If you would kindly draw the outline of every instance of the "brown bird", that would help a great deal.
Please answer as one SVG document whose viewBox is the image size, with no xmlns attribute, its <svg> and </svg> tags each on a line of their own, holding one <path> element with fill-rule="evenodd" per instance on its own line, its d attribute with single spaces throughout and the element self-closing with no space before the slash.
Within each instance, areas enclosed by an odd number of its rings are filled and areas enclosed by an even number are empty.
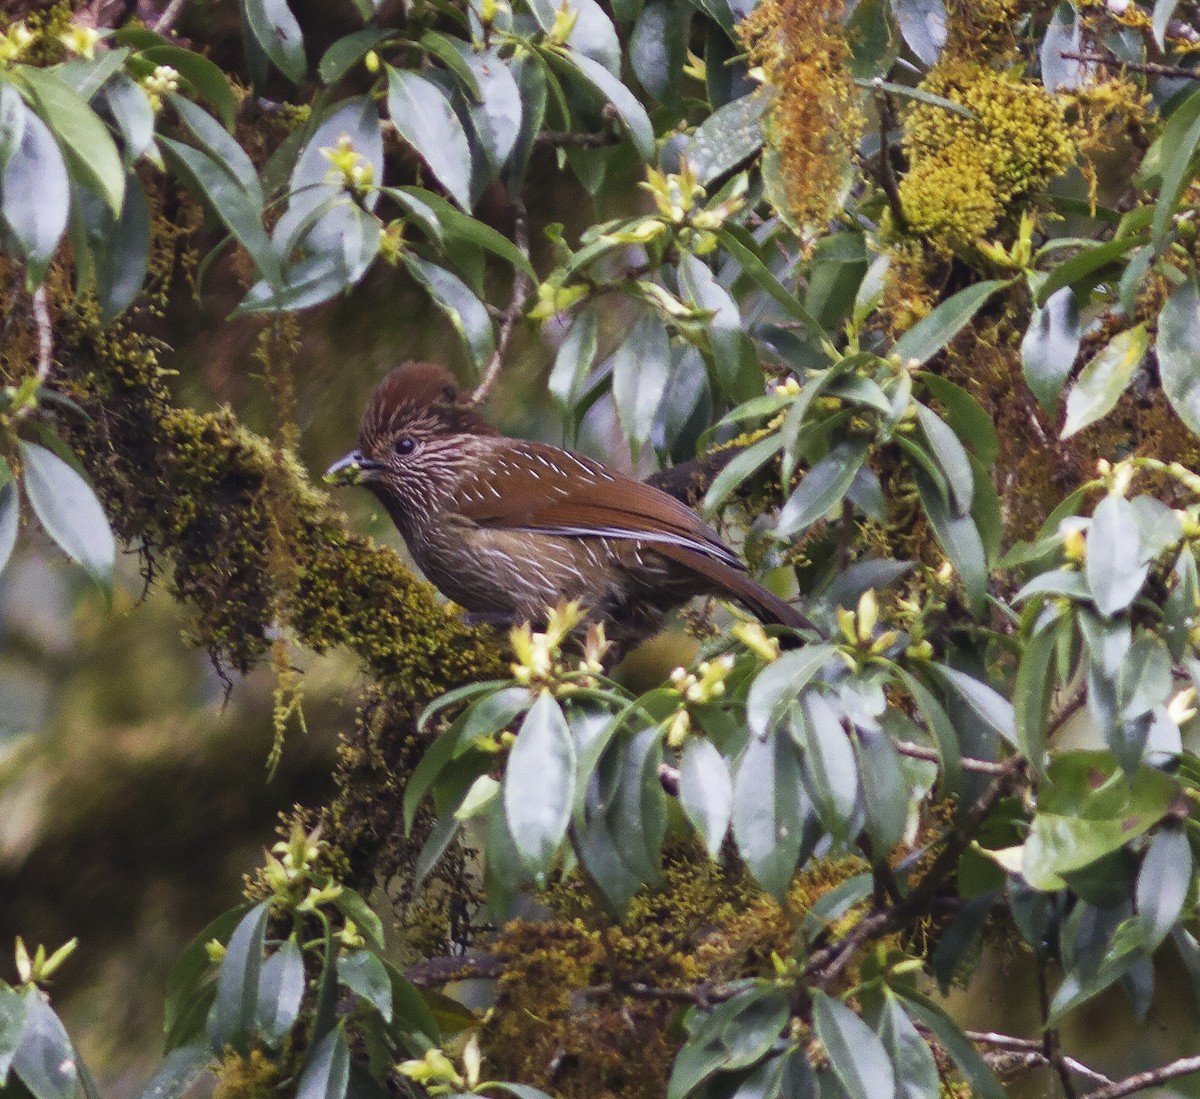
<svg viewBox="0 0 1200 1099">
<path fill-rule="evenodd" d="M 325 479 L 341 484 L 362 484 L 376 494 L 402 535 L 416 564 L 442 593 L 466 609 L 476 620 L 497 622 L 544 621 L 548 607 L 568 598 L 582 602 L 592 619 L 605 622 L 608 637 L 624 649 L 658 631 L 667 612 L 699 594 L 717 594 L 738 600 L 766 623 L 810 629 L 804 615 L 748 577 L 740 559 L 684 503 L 649 485 L 608 470 L 598 462 L 554 446 L 504 437 L 460 397 L 446 369 L 428 363 L 406 363 L 393 370 L 377 387 L 363 415 L 357 448 L 330 466 Z"/>
</svg>

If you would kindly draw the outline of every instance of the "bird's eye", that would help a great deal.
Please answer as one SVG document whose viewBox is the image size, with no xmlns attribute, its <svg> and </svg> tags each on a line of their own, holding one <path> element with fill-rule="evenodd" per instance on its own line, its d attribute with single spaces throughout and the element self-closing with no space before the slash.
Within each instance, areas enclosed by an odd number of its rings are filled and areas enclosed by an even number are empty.
<svg viewBox="0 0 1200 1099">
<path fill-rule="evenodd" d="M 417 449 L 417 440 L 412 437 L 405 436 L 397 440 L 394 444 L 394 450 L 396 454 L 402 457 L 410 455 Z"/>
</svg>

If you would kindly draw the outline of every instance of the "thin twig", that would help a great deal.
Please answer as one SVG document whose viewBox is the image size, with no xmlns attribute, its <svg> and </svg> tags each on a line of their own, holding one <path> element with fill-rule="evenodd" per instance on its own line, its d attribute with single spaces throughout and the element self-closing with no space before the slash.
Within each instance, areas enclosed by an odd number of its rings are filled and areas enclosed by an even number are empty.
<svg viewBox="0 0 1200 1099">
<path fill-rule="evenodd" d="M 584 133 L 549 131 L 541 131 L 536 138 L 537 144 L 555 147 L 562 147 L 571 146 L 583 148 L 599 148 L 611 146 L 617 144 L 621 139 L 619 135 L 611 131 L 607 131 L 599 133 Z"/>
<path fill-rule="evenodd" d="M 36 329 L 38 350 L 36 383 L 39 388 L 47 383 L 52 368 L 53 350 L 53 328 L 49 310 L 46 288 L 44 282 L 32 295 L 32 311 Z"/>
<path fill-rule="evenodd" d="M 405 969 L 405 976 L 412 984 L 422 988 L 438 987 L 454 982 L 470 979 L 496 979 L 503 975 L 511 959 L 495 954 L 434 957 Z"/>
<path fill-rule="evenodd" d="M 517 322 L 523 313 L 531 288 L 531 281 L 525 271 L 514 268 L 512 290 L 509 302 L 502 315 L 494 351 L 484 372 L 483 378 L 471 397 L 471 404 L 481 404 L 490 393 L 498 378 L 504 362 L 504 356 Z M 511 201 L 514 218 L 514 245 L 528 261 L 529 253 L 529 231 L 527 210 L 521 198 L 515 194 Z"/>
<path fill-rule="evenodd" d="M 894 741 L 895 747 L 900 754 L 913 758 L 939 763 L 942 759 L 936 750 L 910 741 Z M 988 761 L 964 756 L 960 761 L 962 770 L 981 774 L 1000 775 L 1006 772 L 1006 763 Z"/>
<path fill-rule="evenodd" d="M 1045 956 L 1039 952 L 1037 959 L 1037 971 L 1039 1003 L 1043 1029 L 1043 1038 L 1042 1053 L 1048 1064 L 1052 1066 L 1059 1078 L 1065 1099 L 1076 1099 L 1076 1091 L 1062 1051 L 1060 1034 L 1057 1027 L 1049 1025 L 1050 1007 L 1050 998 L 1046 975 Z"/>
<path fill-rule="evenodd" d="M 1065 59 L 1127 69 L 1154 76 L 1195 80 L 1200 79 L 1200 70 L 1190 69 L 1186 67 L 1149 62 L 1140 63 L 1121 60 L 1117 58 L 1094 54 L 1087 54 L 1068 51 L 1060 51 L 1060 56 Z"/>
<path fill-rule="evenodd" d="M 873 91 L 879 114 L 880 149 L 878 156 L 878 168 L 876 178 L 888 201 L 897 229 L 903 231 L 907 225 L 900 198 L 898 185 L 889 155 L 888 135 L 896 128 L 896 116 L 894 104 L 888 92 L 881 85 L 877 79 L 874 83 Z"/>
<path fill-rule="evenodd" d="M 1085 1094 L 1084 1099 L 1117 1099 L 1180 1077 L 1200 1072 L 1200 1056 L 1192 1056 L 1179 1059 L 1155 1069 L 1132 1075 L 1124 1079 L 1096 1089 Z"/>
<path fill-rule="evenodd" d="M 1034 1039 L 1021 1038 L 994 1032 L 985 1032 L 966 1030 L 963 1035 L 977 1045 L 990 1046 L 994 1048 L 1033 1056 L 1041 1063 L 1045 1063 L 1042 1041 Z M 1097 1084 L 1107 1085 L 1112 1082 L 1108 1077 L 1074 1058 L 1064 1055 L 1061 1059 L 1063 1064 L 1079 1075 Z M 918 1029 L 924 1032 L 924 1028 L 918 1024 Z"/>
<path fill-rule="evenodd" d="M 154 24 L 152 29 L 159 35 L 166 35 L 178 21 L 188 4 L 188 0 L 171 0 Z"/>
</svg>

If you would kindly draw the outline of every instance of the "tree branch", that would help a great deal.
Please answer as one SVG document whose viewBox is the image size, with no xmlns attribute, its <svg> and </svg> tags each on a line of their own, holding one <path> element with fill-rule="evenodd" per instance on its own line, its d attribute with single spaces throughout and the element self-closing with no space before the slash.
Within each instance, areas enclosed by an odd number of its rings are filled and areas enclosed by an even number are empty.
<svg viewBox="0 0 1200 1099">
<path fill-rule="evenodd" d="M 1099 64 L 1109 67 L 1118 67 L 1154 76 L 1195 80 L 1200 79 L 1200 71 L 1179 66 L 1148 62 L 1131 62 L 1108 56 L 1067 51 L 1060 51 L 1060 56 L 1065 59 L 1075 60 L 1085 63 Z"/>
<path fill-rule="evenodd" d="M 531 281 L 524 271 L 514 268 L 512 290 L 509 302 L 501 316 L 495 349 L 490 359 L 480 383 L 471 396 L 471 404 L 480 404 L 488 397 L 498 378 L 503 365 L 504 357 L 517 322 L 523 313 L 531 288 Z M 529 239 L 528 214 L 523 201 L 517 194 L 510 199 L 514 217 L 514 243 L 523 256 L 529 260 Z"/>
<path fill-rule="evenodd" d="M 1117 1099 L 1180 1077 L 1200 1072 L 1200 1056 L 1192 1056 L 1179 1059 L 1155 1069 L 1132 1075 L 1122 1080 L 1098 1088 L 1086 1093 L 1083 1099 Z"/>
</svg>

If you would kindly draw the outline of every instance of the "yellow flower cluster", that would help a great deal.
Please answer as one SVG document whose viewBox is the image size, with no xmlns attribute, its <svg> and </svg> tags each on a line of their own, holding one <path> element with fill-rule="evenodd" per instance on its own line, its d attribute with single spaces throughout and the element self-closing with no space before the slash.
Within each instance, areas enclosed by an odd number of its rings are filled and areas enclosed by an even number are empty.
<svg viewBox="0 0 1200 1099">
<path fill-rule="evenodd" d="M 767 86 L 774 91 L 774 99 L 766 120 L 767 140 L 776 158 L 791 217 L 800 223 L 822 222 L 836 206 L 850 158 L 863 126 L 858 93 L 846 64 L 850 51 L 844 34 L 844 0 L 807 0 L 803 4 L 781 0 L 764 0 L 737 28 L 751 65 L 760 68 Z"/>
<path fill-rule="evenodd" d="M 948 253 L 971 247 L 979 238 L 990 233 L 1013 207 L 1033 198 L 1074 160 L 1070 128 L 1057 101 L 1039 85 L 970 61 L 951 60 L 936 67 L 919 86 L 924 90 L 963 105 L 976 116 L 974 121 L 934 104 L 917 104 L 905 121 L 904 147 L 911 166 L 900 183 L 900 203 L 910 231 L 926 238 L 936 249 Z"/>
</svg>

